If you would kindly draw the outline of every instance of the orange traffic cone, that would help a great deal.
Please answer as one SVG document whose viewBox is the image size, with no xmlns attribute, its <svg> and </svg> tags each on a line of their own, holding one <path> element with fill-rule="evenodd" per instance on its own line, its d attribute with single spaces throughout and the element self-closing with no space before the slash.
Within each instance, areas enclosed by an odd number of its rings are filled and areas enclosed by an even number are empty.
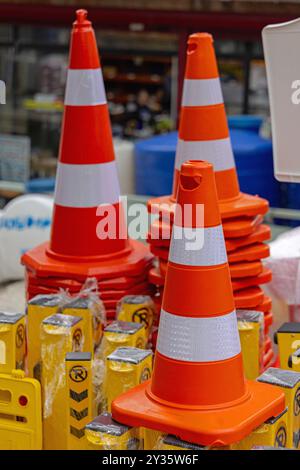
<svg viewBox="0 0 300 470">
<path fill-rule="evenodd" d="M 179 172 L 181 165 L 189 159 L 196 159 L 200 158 L 213 164 L 222 219 L 246 215 L 250 216 L 258 214 L 264 214 L 268 209 L 268 202 L 261 198 L 240 192 L 226 116 L 212 36 L 206 33 L 198 33 L 190 35 L 188 40 L 187 57 L 179 129 L 179 136 L 176 153 L 173 192 L 172 197 L 161 198 L 161 202 L 174 202 L 176 198 Z M 153 203 L 158 204 L 158 199 L 149 202 L 149 207 Z"/>
<path fill-rule="evenodd" d="M 136 282 L 140 282 L 139 276 L 145 277 L 145 270 L 149 268 L 152 258 L 147 247 L 139 242 L 128 239 L 124 214 L 120 196 L 119 184 L 113 146 L 109 115 L 95 35 L 85 10 L 78 10 L 71 37 L 70 58 L 66 87 L 64 115 L 57 173 L 52 230 L 50 243 L 43 244 L 26 253 L 21 260 L 28 270 L 37 278 L 54 277 L 61 277 L 83 281 L 87 276 L 94 276 L 100 279 L 108 279 L 133 276 L 137 277 Z M 111 221 L 112 233 L 105 234 L 105 220 Z"/>
<path fill-rule="evenodd" d="M 199 161 L 190 161 L 183 164 L 178 179 L 178 204 L 176 210 L 160 320 L 157 348 L 152 379 L 117 398 L 112 405 L 114 420 L 134 426 L 140 426 L 174 434 L 184 440 L 203 445 L 226 445 L 240 440 L 267 419 L 280 413 L 285 407 L 283 394 L 274 387 L 262 387 L 260 383 L 248 381 L 244 379 L 240 344 L 225 245 L 218 204 L 212 164 Z M 192 219 L 182 221 L 179 216 L 188 203 L 191 207 Z M 198 223 L 195 215 L 200 204 L 204 206 L 204 226 Z M 205 239 L 202 248 L 189 246 L 189 241 L 197 237 Z"/>
</svg>

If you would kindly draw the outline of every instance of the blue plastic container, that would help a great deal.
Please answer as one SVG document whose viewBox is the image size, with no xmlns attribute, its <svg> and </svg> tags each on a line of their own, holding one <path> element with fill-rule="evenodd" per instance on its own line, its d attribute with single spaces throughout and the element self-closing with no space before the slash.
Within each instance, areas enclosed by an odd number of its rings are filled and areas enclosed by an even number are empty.
<svg viewBox="0 0 300 470">
<path fill-rule="evenodd" d="M 234 115 L 228 117 L 228 123 L 230 128 L 233 129 L 237 129 L 251 131 L 258 133 L 263 121 L 263 118 L 259 116 L 253 115 Z"/>
<path fill-rule="evenodd" d="M 273 165 L 272 144 L 271 140 L 260 137 L 257 133 L 235 129 L 230 129 L 232 144 L 238 175 L 241 191 L 252 194 L 257 194 L 267 199 L 272 207 L 278 207 L 280 204 L 280 183 L 274 178 Z"/>
<path fill-rule="evenodd" d="M 262 138 L 255 132 L 251 131 L 247 131 L 238 129 L 230 129 L 231 136 L 241 190 L 251 194 L 257 194 L 269 200 L 271 206 L 279 206 L 280 202 L 280 186 L 273 176 L 272 144 L 270 140 Z M 177 138 L 177 133 L 173 132 L 168 134 L 154 137 L 137 143 L 135 147 L 136 183 L 136 193 L 141 194 L 155 196 L 170 194 L 172 190 L 172 184 Z"/>
<path fill-rule="evenodd" d="M 170 133 L 157 136 L 137 142 L 135 146 L 135 176 L 136 194 L 158 196 L 170 194 L 172 191 L 174 165 L 177 139 L 177 132 Z"/>
<path fill-rule="evenodd" d="M 29 193 L 51 193 L 54 191 L 55 185 L 55 178 L 37 178 L 35 179 L 29 180 L 26 184 L 26 192 Z"/>
</svg>

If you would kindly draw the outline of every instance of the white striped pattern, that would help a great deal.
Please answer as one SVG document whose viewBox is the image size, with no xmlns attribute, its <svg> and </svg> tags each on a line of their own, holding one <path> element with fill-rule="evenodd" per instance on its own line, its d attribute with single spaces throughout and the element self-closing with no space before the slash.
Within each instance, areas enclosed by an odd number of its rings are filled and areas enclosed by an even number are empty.
<svg viewBox="0 0 300 470">
<path fill-rule="evenodd" d="M 96 207 L 101 204 L 114 204 L 119 202 L 120 191 L 116 165 L 115 161 L 99 164 L 79 164 L 81 165 L 58 163 L 56 181 L 55 195 L 54 199 L 56 204 L 67 207 L 79 207 L 83 208 L 92 207 Z"/>
<path fill-rule="evenodd" d="M 189 160 L 202 160 L 207 161 L 214 166 L 214 171 L 222 171 L 235 168 L 235 163 L 230 139 L 229 137 L 225 139 L 202 141 L 185 141 L 179 138 L 178 140 L 176 152 L 175 167 L 179 171 L 182 164 Z"/>
<path fill-rule="evenodd" d="M 223 264 L 227 262 L 227 254 L 225 245 L 222 225 L 207 228 L 201 227 L 197 228 L 181 227 L 173 225 L 172 237 L 169 255 L 169 261 L 186 266 L 214 266 Z"/>
<path fill-rule="evenodd" d="M 219 78 L 212 79 L 185 79 L 184 82 L 183 89 L 182 106 L 206 106 L 219 104 L 223 103 L 223 97 Z"/>
<path fill-rule="evenodd" d="M 106 104 L 106 97 L 101 68 L 96 69 L 68 69 L 65 98 L 65 105 L 74 106 L 92 106 Z"/>
<path fill-rule="evenodd" d="M 179 316 L 171 314 L 163 310 L 161 310 L 157 349 L 161 354 L 169 358 L 181 361 L 196 362 L 205 362 L 220 361 L 228 359 L 238 355 L 241 351 L 236 315 L 235 311 L 225 315 L 216 317 L 195 318 Z"/>
</svg>

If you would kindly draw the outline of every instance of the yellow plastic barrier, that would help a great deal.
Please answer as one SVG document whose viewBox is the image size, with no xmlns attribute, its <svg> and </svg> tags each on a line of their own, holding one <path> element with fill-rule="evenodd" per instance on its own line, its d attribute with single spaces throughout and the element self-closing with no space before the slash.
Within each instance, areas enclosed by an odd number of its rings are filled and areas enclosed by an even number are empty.
<svg viewBox="0 0 300 470">
<path fill-rule="evenodd" d="M 110 413 L 104 412 L 85 427 L 87 445 L 88 450 L 133 450 L 140 449 L 141 443 L 139 437 L 139 429 L 127 426 L 114 421 Z"/>
<path fill-rule="evenodd" d="M 92 401 L 93 397 L 92 380 L 92 354 L 88 352 L 74 352 L 66 354 L 66 368 L 67 390 L 66 400 L 70 405 L 65 407 L 65 418 L 67 425 L 68 440 L 67 449 L 71 450 L 82 450 L 87 449 L 85 434 L 85 427 L 92 419 Z"/>
<path fill-rule="evenodd" d="M 147 340 L 147 336 L 145 326 L 139 323 L 120 321 L 114 321 L 104 329 L 104 354 L 107 356 L 119 347 L 135 347 L 143 349 L 146 345 Z"/>
<path fill-rule="evenodd" d="M 82 351 L 84 343 L 83 328 L 84 327 L 83 320 L 78 317 L 60 314 L 56 314 L 45 319 L 42 324 L 41 331 L 41 347 L 42 369 L 41 380 L 43 396 L 43 429 L 44 449 L 67 449 L 68 441 L 68 432 L 66 416 L 66 410 L 68 407 L 66 400 L 66 393 L 65 358 L 68 352 Z"/>
<path fill-rule="evenodd" d="M 27 339 L 28 343 L 27 362 L 28 373 L 30 377 L 34 377 L 40 380 L 41 354 L 41 339 L 40 330 L 42 321 L 46 318 L 56 313 L 59 309 L 61 301 L 61 295 L 38 295 L 30 300 L 27 307 Z"/>
<path fill-rule="evenodd" d="M 114 399 L 123 393 L 143 382 L 150 379 L 152 371 L 152 358 L 153 354 L 151 350 L 146 350 L 128 347 L 123 347 L 117 349 L 106 358 L 106 388 L 107 408 L 109 412 L 111 409 L 111 404 Z"/>
<path fill-rule="evenodd" d="M 14 370 L 11 375 L 5 374 L 0 374 L 0 450 L 38 450 L 42 449 L 42 439 L 41 390 L 39 381 L 25 377 L 24 371 L 18 370 Z"/>
<path fill-rule="evenodd" d="M 13 369 L 24 369 L 25 363 L 26 345 L 25 322 L 25 314 L 13 314 L 0 312 L 0 373 L 6 373 L 10 374 Z"/>
</svg>

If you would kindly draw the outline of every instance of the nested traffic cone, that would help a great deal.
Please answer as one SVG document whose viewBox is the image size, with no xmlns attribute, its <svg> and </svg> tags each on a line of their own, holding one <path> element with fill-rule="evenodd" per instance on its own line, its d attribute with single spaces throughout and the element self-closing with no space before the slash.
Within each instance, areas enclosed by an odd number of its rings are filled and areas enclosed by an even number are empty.
<svg viewBox="0 0 300 470">
<path fill-rule="evenodd" d="M 201 158 L 213 164 L 222 219 L 240 216 L 250 216 L 258 214 L 264 214 L 268 208 L 268 202 L 258 197 L 240 192 L 236 169 L 231 144 L 214 48 L 212 36 L 206 33 L 197 33 L 191 35 L 188 40 L 187 57 L 179 129 L 179 134 L 175 162 L 173 195 L 149 201 L 149 206 L 156 205 L 160 202 L 171 203 L 175 201 L 178 181 L 178 176 L 181 165 L 189 159 Z"/>
<path fill-rule="evenodd" d="M 23 256 L 22 261 L 29 272 L 39 279 L 51 277 L 83 281 L 88 276 L 94 276 L 100 279 L 111 279 L 123 276 L 136 278 L 136 283 L 141 283 L 152 259 L 148 249 L 142 243 L 128 239 L 125 219 L 122 204 L 120 200 L 120 190 L 114 153 L 109 115 L 95 35 L 85 10 L 78 10 L 73 27 L 71 39 L 69 68 L 67 78 L 64 114 L 57 172 L 51 239 L 49 243 L 38 246 Z"/>
<path fill-rule="evenodd" d="M 204 445 L 226 445 L 240 440 L 267 419 L 277 415 L 285 409 L 284 396 L 274 387 L 263 387 L 257 382 L 246 381 L 244 377 L 240 343 L 226 251 L 218 204 L 212 164 L 190 160 L 182 165 L 178 181 L 178 195 L 160 321 L 156 354 L 152 379 L 115 399 L 112 405 L 114 420 L 134 426 L 141 426 L 173 434 L 184 440 Z M 196 215 L 201 204 L 204 208 L 204 224 L 198 221 Z M 203 246 L 191 245 L 191 240 L 204 240 Z M 185 218 L 185 209 L 189 204 L 191 217 Z"/>
</svg>

